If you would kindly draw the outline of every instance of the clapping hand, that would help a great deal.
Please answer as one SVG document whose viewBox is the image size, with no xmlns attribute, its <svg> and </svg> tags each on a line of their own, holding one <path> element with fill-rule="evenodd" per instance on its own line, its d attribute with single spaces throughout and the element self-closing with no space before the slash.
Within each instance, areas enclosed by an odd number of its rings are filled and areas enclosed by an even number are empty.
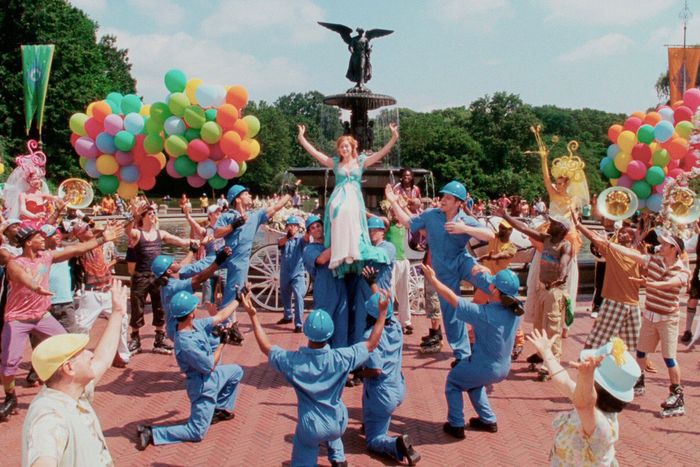
<svg viewBox="0 0 700 467">
<path fill-rule="evenodd" d="M 544 357 L 544 354 L 551 350 L 552 346 L 557 338 L 559 336 L 555 335 L 550 338 L 544 333 L 537 329 L 534 329 L 532 333 L 526 337 L 527 341 L 531 343 L 536 349 L 538 353 L 541 357 Z"/>
</svg>

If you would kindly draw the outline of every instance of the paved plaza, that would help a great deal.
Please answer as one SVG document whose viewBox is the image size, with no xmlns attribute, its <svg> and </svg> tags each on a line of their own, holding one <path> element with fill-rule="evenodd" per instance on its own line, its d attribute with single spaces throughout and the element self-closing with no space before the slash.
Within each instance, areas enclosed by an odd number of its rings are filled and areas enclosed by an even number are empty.
<svg viewBox="0 0 700 467">
<path fill-rule="evenodd" d="M 102 424 L 110 449 L 117 466 L 269 466 L 288 465 L 292 447 L 291 441 L 296 420 L 296 400 L 292 389 L 267 363 L 256 345 L 245 314 L 238 313 L 246 339 L 242 347 L 228 347 L 223 361 L 239 363 L 245 371 L 234 420 L 213 426 L 202 443 L 150 447 L 143 453 L 135 449 L 136 424 L 155 424 L 179 422 L 188 417 L 189 405 L 184 388 L 184 379 L 173 357 L 151 354 L 153 327 L 145 327 L 144 353 L 134 357 L 127 370 L 110 369 L 99 385 L 94 405 Z M 426 333 L 426 320 L 420 315 L 413 318 L 417 329 L 414 335 L 406 336 L 403 369 L 407 384 L 406 401 L 396 410 L 391 430 L 410 434 L 425 466 L 507 465 L 519 466 L 545 465 L 553 437 L 551 422 L 558 412 L 571 409 L 571 404 L 557 393 L 551 384 L 536 382 L 523 358 L 533 350 L 529 345 L 514 366 L 507 380 L 490 389 L 490 399 L 498 417 L 499 433 L 493 434 L 468 432 L 465 440 L 457 441 L 442 433 L 442 425 L 447 418 L 443 389 L 451 358 L 449 351 L 424 357 L 418 351 L 420 336 Z M 621 465 L 658 465 L 675 466 L 700 464 L 700 379 L 698 375 L 700 350 L 688 351 L 680 344 L 679 359 L 683 373 L 687 412 L 685 417 L 662 419 L 657 415 L 668 390 L 668 378 L 659 353 L 652 357 L 659 373 L 647 375 L 647 394 L 637 399 L 622 414 L 620 419 L 621 439 L 617 444 L 617 459 Z M 343 398 L 349 409 L 350 422 L 343 438 L 349 464 L 356 466 L 396 465 L 389 460 L 367 453 L 361 431 L 361 387 L 345 389 Z M 28 366 L 23 364 L 19 377 L 19 414 L 0 426 L 0 465 L 20 465 L 21 426 L 29 404 L 37 390 L 22 387 Z M 565 359 L 570 360 L 576 357 L 593 322 L 586 312 L 589 297 L 583 296 L 578 304 L 575 324 L 565 342 Z M 291 328 L 274 325 L 280 314 L 262 313 L 262 321 L 273 343 L 290 350 L 305 342 L 303 335 L 291 333 Z M 93 333 L 93 339 L 105 326 L 101 319 Z M 330 465 L 322 452 L 319 465 Z M 474 415 L 467 401 L 467 418 Z"/>
</svg>

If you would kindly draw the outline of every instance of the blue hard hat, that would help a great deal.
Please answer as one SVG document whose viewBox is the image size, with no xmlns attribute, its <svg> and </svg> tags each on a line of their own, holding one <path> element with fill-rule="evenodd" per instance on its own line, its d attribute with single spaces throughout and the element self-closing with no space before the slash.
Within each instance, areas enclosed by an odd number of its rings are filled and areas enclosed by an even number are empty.
<svg viewBox="0 0 700 467">
<path fill-rule="evenodd" d="M 374 318 L 378 318 L 379 314 L 379 301 L 381 297 L 381 294 L 377 292 L 372 295 L 365 303 L 365 307 L 368 314 Z M 387 311 L 386 320 L 389 320 L 393 315 L 393 301 L 390 296 Z"/>
<path fill-rule="evenodd" d="M 464 185 L 457 181 L 453 180 L 445 185 L 439 192 L 443 194 L 448 194 L 453 196 L 463 201 L 465 200 L 467 195 L 467 191 Z"/>
<path fill-rule="evenodd" d="M 154 275 L 159 278 L 165 274 L 168 269 L 173 263 L 175 259 L 174 256 L 166 255 L 159 255 L 152 261 L 151 269 Z"/>
<path fill-rule="evenodd" d="M 386 226 L 382 219 L 378 217 L 370 217 L 367 222 L 368 228 L 369 229 L 378 229 L 385 230 Z"/>
<path fill-rule="evenodd" d="M 299 218 L 293 215 L 292 215 L 288 217 L 286 221 L 286 225 L 301 225 L 300 220 Z"/>
<path fill-rule="evenodd" d="M 308 230 L 311 225 L 316 222 L 318 222 L 322 223 L 322 219 L 319 216 L 315 215 L 310 215 L 307 219 L 305 224 L 305 228 Z"/>
<path fill-rule="evenodd" d="M 172 318 L 178 318 L 186 316 L 195 310 L 200 300 L 194 295 L 185 291 L 180 291 L 171 299 L 169 312 Z"/>
<path fill-rule="evenodd" d="M 325 311 L 321 309 L 314 309 L 309 314 L 304 323 L 303 330 L 305 335 L 310 341 L 319 343 L 327 341 L 333 336 L 334 330 L 334 324 L 330 315 Z"/>
<path fill-rule="evenodd" d="M 227 196 L 227 200 L 229 204 L 233 203 L 236 198 L 243 192 L 248 190 L 247 188 L 241 185 L 233 185 L 228 191 Z"/>
<path fill-rule="evenodd" d="M 520 286 L 520 282 L 518 276 L 514 272 L 509 269 L 505 269 L 498 272 L 493 279 L 493 284 L 502 294 L 510 296 L 516 296 Z"/>
</svg>

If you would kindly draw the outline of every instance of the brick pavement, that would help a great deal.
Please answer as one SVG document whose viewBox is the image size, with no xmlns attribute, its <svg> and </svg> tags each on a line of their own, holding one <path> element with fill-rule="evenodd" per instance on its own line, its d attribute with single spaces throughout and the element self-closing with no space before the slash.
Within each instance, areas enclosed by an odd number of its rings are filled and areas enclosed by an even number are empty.
<svg viewBox="0 0 700 467">
<path fill-rule="evenodd" d="M 136 356 L 126 370 L 110 369 L 99 386 L 95 403 L 111 452 L 117 464 L 123 466 L 266 466 L 287 465 L 291 455 L 291 441 L 296 419 L 294 391 L 265 362 L 243 315 L 241 319 L 247 338 L 242 347 L 231 347 L 226 350 L 224 360 L 242 365 L 245 373 L 234 420 L 213 426 L 203 443 L 150 447 L 143 453 L 135 449 L 135 426 L 140 423 L 170 423 L 184 420 L 190 413 L 182 377 L 173 357 L 151 354 L 152 328 L 145 327 L 144 353 Z M 413 336 L 407 336 L 403 368 L 408 387 L 406 400 L 395 414 L 391 428 L 393 432 L 405 431 L 410 434 L 423 457 L 422 466 L 498 465 L 544 465 L 552 442 L 551 422 L 557 412 L 570 409 L 571 405 L 555 392 L 551 384 L 535 382 L 523 359 L 530 349 L 515 363 L 508 379 L 490 390 L 490 398 L 498 417 L 499 433 L 493 434 L 467 432 L 467 440 L 457 442 L 442 433 L 441 428 L 446 416 L 443 388 L 451 357 L 447 352 L 430 356 L 417 354 L 420 336 L 425 333 L 425 320 L 418 315 L 414 320 L 417 330 Z M 662 419 L 658 418 L 659 404 L 667 396 L 667 379 L 660 354 L 652 357 L 660 372 L 654 375 L 647 374 L 647 394 L 635 401 L 620 417 L 621 440 L 617 443 L 620 465 L 698 465 L 700 457 L 695 451 L 700 439 L 698 401 L 700 382 L 697 350 L 690 352 L 680 345 L 679 360 L 682 368 L 688 412 L 685 417 Z M 367 453 L 360 433 L 361 387 L 345 390 L 344 400 L 349 409 L 350 421 L 344 439 L 349 464 L 357 466 L 394 465 L 391 461 Z M 19 465 L 21 426 L 28 405 L 36 391 L 22 386 L 27 367 L 23 363 L 18 391 L 21 412 L 1 425 L 0 465 Z M 565 359 L 573 359 L 581 348 L 593 321 L 585 314 L 586 302 L 578 302 L 575 326 L 565 344 Z M 303 336 L 275 324 L 278 314 L 263 314 L 263 320 L 272 342 L 286 348 L 294 348 L 303 343 Z M 105 322 L 100 320 L 93 337 L 101 331 Z M 468 401 L 466 417 L 473 416 Z M 320 458 L 320 465 L 330 465 L 325 458 Z"/>
</svg>

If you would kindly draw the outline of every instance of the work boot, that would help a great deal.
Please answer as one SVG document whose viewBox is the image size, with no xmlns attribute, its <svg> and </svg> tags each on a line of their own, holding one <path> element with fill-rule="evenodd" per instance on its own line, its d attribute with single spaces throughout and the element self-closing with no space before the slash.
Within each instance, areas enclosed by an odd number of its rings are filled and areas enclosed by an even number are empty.
<svg viewBox="0 0 700 467">
<path fill-rule="evenodd" d="M 9 416 L 16 413 L 17 401 L 16 395 L 13 391 L 12 393 L 6 393 L 6 396 L 4 402 L 0 407 L 0 421 L 3 421 L 9 418 Z"/>
<path fill-rule="evenodd" d="M 421 353 L 439 353 L 442 348 L 442 341 L 436 334 L 432 339 L 426 342 L 421 344 L 419 349 Z"/>
<path fill-rule="evenodd" d="M 131 333 L 130 338 L 128 345 L 128 350 L 132 356 L 142 352 L 141 345 L 140 336 L 138 331 L 136 331 Z"/>
<path fill-rule="evenodd" d="M 406 335 L 412 335 L 414 331 L 414 330 L 413 326 L 409 324 L 410 325 L 406 325 L 403 329 L 403 334 Z"/>
<path fill-rule="evenodd" d="M 155 337 L 153 347 L 153 352 L 156 353 L 168 355 L 172 354 L 174 348 L 171 341 L 166 337 L 164 331 L 158 331 L 158 329 L 155 333 Z"/>
<path fill-rule="evenodd" d="M 293 322 L 293 319 L 291 318 L 287 318 L 283 317 L 283 318 L 277 321 L 276 323 L 277 325 L 281 325 L 288 324 Z"/>
<path fill-rule="evenodd" d="M 405 457 L 410 466 L 416 465 L 420 461 L 421 457 L 419 453 L 413 448 L 412 442 L 410 438 L 407 434 L 405 434 L 398 437 L 396 441 L 397 445 L 397 450 L 401 456 Z"/>
<path fill-rule="evenodd" d="M 486 432 L 495 433 L 498 431 L 497 423 L 488 423 L 484 422 L 478 417 L 474 417 L 469 419 L 469 423 L 468 428 L 472 431 L 482 431 Z"/>
<path fill-rule="evenodd" d="M 443 426 L 443 431 L 453 437 L 459 439 L 465 439 L 465 436 L 464 427 L 455 427 L 449 424 L 449 422 L 445 422 Z"/>
<path fill-rule="evenodd" d="M 688 344 L 689 344 L 692 339 L 692 332 L 688 330 L 684 332 L 684 333 L 680 339 L 680 342 L 687 345 Z"/>
<path fill-rule="evenodd" d="M 137 444 L 137 449 L 141 451 L 145 450 L 149 444 L 153 444 L 152 427 L 144 425 L 138 425 L 137 428 L 138 437 Z"/>
<path fill-rule="evenodd" d="M 211 425 L 214 425 L 222 421 L 227 421 L 235 418 L 235 413 L 222 409 L 215 409 L 214 413 L 212 418 Z"/>
</svg>

